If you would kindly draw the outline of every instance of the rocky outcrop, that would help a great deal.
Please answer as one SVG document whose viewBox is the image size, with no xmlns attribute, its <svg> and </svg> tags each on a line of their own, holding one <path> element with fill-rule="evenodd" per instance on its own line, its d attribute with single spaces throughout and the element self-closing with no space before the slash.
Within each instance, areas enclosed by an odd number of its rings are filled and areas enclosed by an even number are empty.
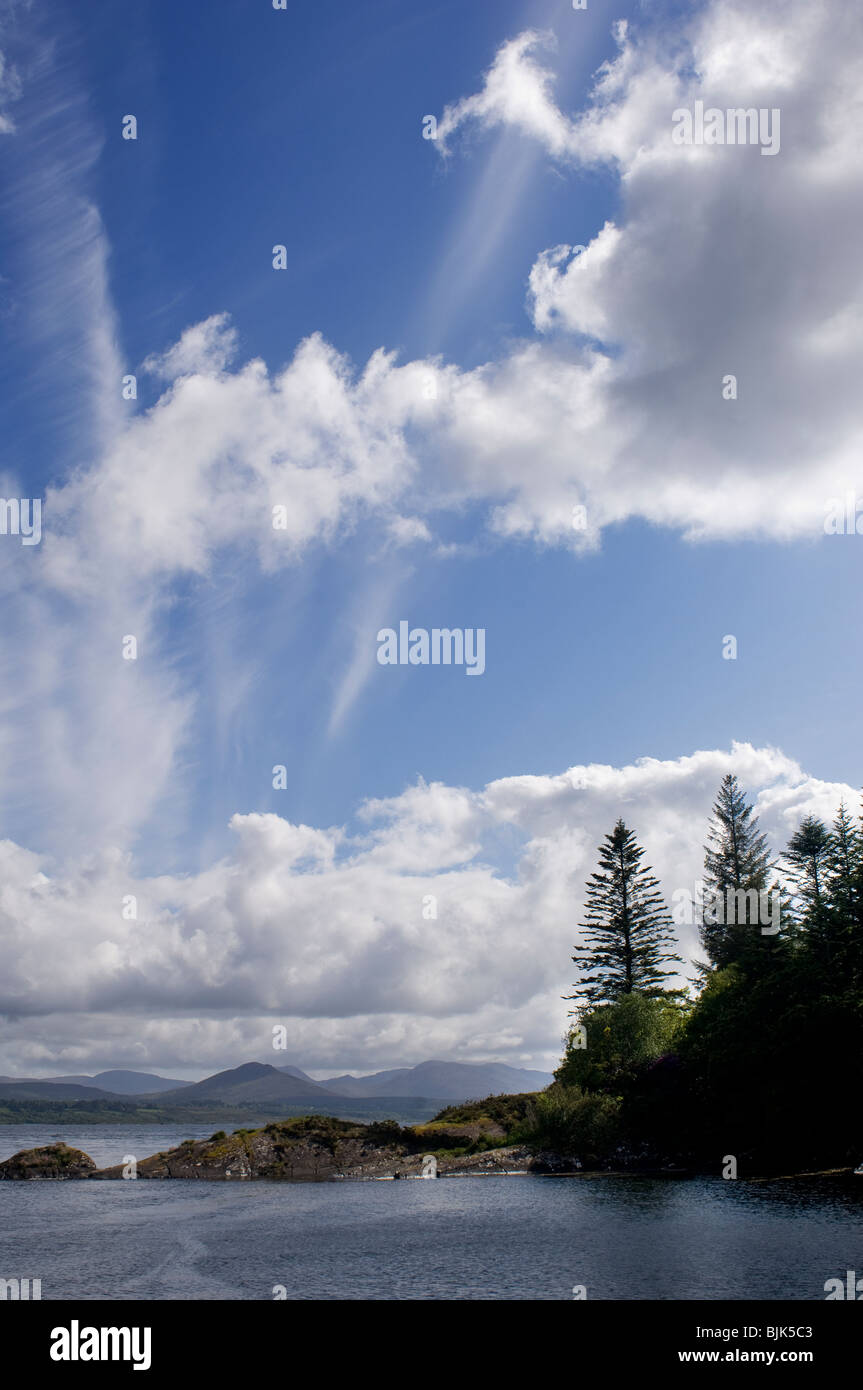
<svg viewBox="0 0 863 1390">
<path fill-rule="evenodd" d="M 136 1164 L 139 1179 L 182 1179 L 227 1180 L 262 1179 L 314 1181 L 327 1180 L 349 1169 L 396 1167 L 407 1156 L 407 1144 L 398 1142 L 376 1143 L 365 1126 L 327 1119 L 303 1119 L 271 1124 L 257 1131 L 239 1130 L 230 1135 L 219 1134 L 208 1140 L 186 1141 L 175 1149 L 145 1158 Z M 94 1176 L 106 1179 L 123 1177 L 124 1167 L 118 1166 L 98 1171 Z"/>
<path fill-rule="evenodd" d="M 13 1179 L 70 1177 L 106 1180 L 127 1178 L 232 1181 L 256 1179 L 307 1181 L 359 1180 L 423 1177 L 425 1155 L 435 1151 L 437 1174 L 488 1174 L 527 1170 L 530 1164 L 529 1150 L 515 1146 L 470 1153 L 446 1153 L 446 1145 L 438 1147 L 426 1133 L 387 1122 L 376 1125 L 353 1124 L 324 1117 L 309 1117 L 274 1123 L 255 1131 L 241 1129 L 228 1136 L 222 1131 L 205 1140 L 187 1140 L 174 1149 L 101 1170 L 87 1155 L 61 1144 L 19 1153 L 0 1166 L 0 1176 Z M 435 1135 L 449 1141 L 469 1139 L 468 1134 Z"/>
<path fill-rule="evenodd" d="M 22 1151 L 0 1164 L 0 1180 L 63 1180 L 87 1178 L 98 1171 L 95 1162 L 85 1153 L 61 1142 L 44 1147 Z"/>
<path fill-rule="evenodd" d="M 445 1157 L 438 1162 L 439 1173 L 495 1174 L 533 1171 L 534 1165 L 532 1152 L 524 1145 L 512 1145 L 480 1153 L 452 1158 Z"/>
</svg>

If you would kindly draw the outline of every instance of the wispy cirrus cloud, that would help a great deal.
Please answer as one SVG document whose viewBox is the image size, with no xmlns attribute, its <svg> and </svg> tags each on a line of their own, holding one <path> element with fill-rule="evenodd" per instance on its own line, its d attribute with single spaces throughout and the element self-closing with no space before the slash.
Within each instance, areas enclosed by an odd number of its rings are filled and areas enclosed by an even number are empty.
<svg viewBox="0 0 863 1390">
<path fill-rule="evenodd" d="M 20 94 L 20 81 L 16 70 L 9 63 L 3 52 L 0 50 L 0 106 L 6 107 L 9 102 L 13 102 Z M 9 112 L 0 108 L 0 134 L 12 134 L 15 129 L 15 123 Z"/>
<path fill-rule="evenodd" d="M 108 279 L 109 244 L 94 194 L 94 178 L 103 143 L 82 79 L 63 35 L 52 31 L 46 17 L 27 10 L 9 31 L 21 56 L 9 81 L 16 99 L 15 139 L 8 144 L 4 218 L 12 252 L 6 271 L 13 311 L 8 318 L 10 344 L 33 364 L 27 390 L 42 402 L 42 414 L 65 443 L 62 464 L 92 462 L 123 419 L 119 384 L 122 373 L 115 314 Z"/>
</svg>

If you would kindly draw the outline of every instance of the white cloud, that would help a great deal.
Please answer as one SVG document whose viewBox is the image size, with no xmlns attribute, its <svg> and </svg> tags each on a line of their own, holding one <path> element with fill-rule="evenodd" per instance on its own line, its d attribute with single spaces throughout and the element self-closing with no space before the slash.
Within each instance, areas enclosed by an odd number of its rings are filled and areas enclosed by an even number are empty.
<svg viewBox="0 0 863 1390">
<path fill-rule="evenodd" d="M 398 547 L 410 546 L 418 542 L 428 543 L 433 539 L 427 524 L 422 518 L 411 516 L 396 516 L 390 524 L 390 532 L 394 542 Z"/>
<path fill-rule="evenodd" d="M 582 765 L 555 776 L 516 776 L 496 781 L 479 791 L 422 782 L 394 798 L 364 805 L 361 833 L 294 825 L 273 814 L 236 815 L 236 853 L 196 876 L 137 879 L 129 858 L 117 852 L 88 857 L 56 877 L 46 875 L 39 857 L 7 841 L 1 846 L 0 937 L 5 965 L 0 1011 L 10 1017 L 4 1029 L 2 1069 L 22 1072 L 38 1063 L 43 1072 L 61 1061 L 169 1066 L 178 1061 L 216 1066 L 266 1052 L 273 1022 L 288 1024 L 292 1060 L 323 1068 L 383 1066 L 433 1055 L 526 1057 L 539 1066 L 553 1061 L 562 1031 L 584 883 L 596 863 L 596 848 L 619 814 L 635 829 L 671 903 L 675 889 L 690 888 L 701 873 L 706 821 L 721 777 L 733 767 L 751 794 L 776 852 L 807 810 L 832 818 L 841 796 L 853 803 L 853 789 L 812 779 L 781 751 L 744 745 L 670 760 L 645 759 L 626 767 Z M 512 877 L 501 874 L 482 847 L 507 825 L 524 837 L 521 857 Z M 120 905 L 130 892 L 138 898 L 138 919 L 125 922 Z M 437 918 L 426 920 L 421 909 L 428 894 L 437 898 Z M 694 929 L 681 928 L 685 951 L 698 951 Z"/>
<path fill-rule="evenodd" d="M 856 383 L 863 368 L 863 339 L 855 332 L 863 302 L 857 243 L 863 200 L 854 135 L 860 127 L 863 21 L 860 11 L 834 2 L 801 11 L 786 0 L 753 7 L 724 1 L 703 6 L 681 31 L 617 28 L 619 55 L 600 69 L 590 102 L 571 118 L 554 106 L 552 73 L 537 62 L 543 36 L 529 32 L 502 47 L 479 93 L 446 109 L 442 123 L 445 149 L 462 125 L 505 126 L 537 142 L 566 166 L 606 164 L 620 177 L 621 210 L 577 256 L 565 245 L 541 252 L 530 275 L 530 304 L 535 326 L 552 337 L 541 349 L 527 348 L 456 381 L 451 423 L 464 483 L 487 498 L 508 484 L 511 497 L 492 514 L 498 530 L 549 540 L 566 540 L 571 500 L 584 500 L 596 526 L 633 516 L 680 529 L 690 538 L 753 535 L 780 539 L 821 534 L 827 498 L 863 485 Z M 672 112 L 698 99 L 719 107 L 778 106 L 782 114 L 782 149 L 773 160 L 743 146 L 675 146 L 671 140 Z M 738 377 L 738 400 L 721 399 L 725 374 Z"/>
<path fill-rule="evenodd" d="M 438 124 L 437 137 L 439 150 L 446 154 L 449 139 L 459 127 L 470 121 L 476 121 L 486 129 L 503 124 L 514 125 L 541 142 L 556 156 L 565 156 L 572 152 L 573 125 L 556 106 L 552 93 L 554 74 L 535 60 L 535 50 L 544 46 L 554 48 L 554 35 L 530 30 L 507 42 L 500 48 L 487 74 L 481 92 L 446 107 Z"/>
<path fill-rule="evenodd" d="M 232 373 L 223 369 L 235 349 L 235 335 L 223 314 L 187 331 L 177 345 L 149 363 L 154 372 L 180 372 L 155 406 L 128 421 L 95 469 L 48 493 L 54 526 L 46 548 L 46 579 L 67 590 L 97 592 L 134 551 L 137 582 L 170 578 L 179 573 L 206 574 L 220 548 L 240 542 L 257 552 L 265 569 L 295 560 L 310 543 L 350 529 L 366 507 L 388 509 L 412 476 L 413 466 L 399 427 L 407 414 L 392 393 L 393 360 L 376 353 L 358 378 L 348 363 L 317 335 L 303 342 L 286 368 L 272 377 L 263 362 L 254 359 Z M 275 507 L 284 507 L 284 525 L 273 525 Z"/>
<path fill-rule="evenodd" d="M 153 354 L 146 359 L 143 365 L 144 370 L 164 380 L 173 382 L 186 375 L 214 375 L 224 370 L 237 354 L 237 332 L 230 324 L 226 313 L 214 315 L 186 330 L 179 341 L 161 354 Z"/>
</svg>

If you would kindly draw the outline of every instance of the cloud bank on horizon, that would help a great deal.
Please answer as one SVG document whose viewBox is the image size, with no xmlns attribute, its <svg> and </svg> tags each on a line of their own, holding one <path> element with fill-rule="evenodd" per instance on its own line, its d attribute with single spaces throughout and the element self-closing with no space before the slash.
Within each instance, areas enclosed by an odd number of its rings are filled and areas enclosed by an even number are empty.
<svg viewBox="0 0 863 1390">
<path fill-rule="evenodd" d="M 552 1067 L 566 1023 L 569 961 L 596 846 L 620 814 L 637 831 L 671 908 L 701 877 L 707 818 L 721 777 L 732 768 L 749 790 L 776 854 L 807 812 L 831 820 L 841 799 L 854 805 L 853 789 L 814 778 L 778 750 L 737 745 L 671 760 L 642 759 L 631 767 L 575 766 L 556 776 L 509 776 L 478 790 L 419 782 L 398 796 L 362 805 L 356 828 L 295 826 L 273 813 L 235 816 L 236 852 L 198 875 L 137 879 L 126 856 L 109 851 L 69 866 L 61 878 L 44 872 L 38 856 L 6 840 L 0 847 L 3 884 L 0 921 L 6 956 L 0 1010 L 7 1017 L 1 1064 L 17 1073 L 103 1065 L 217 1068 L 251 1056 L 267 1056 L 275 1024 L 288 1027 L 288 1057 L 323 1070 L 444 1054 L 468 1062 L 507 1056 L 517 1065 Z M 697 926 L 682 919 L 677 928 L 686 954 L 698 956 Z M 138 918 L 118 923 L 118 903 L 134 894 Z M 510 871 L 499 866 L 504 844 L 515 857 Z"/>
</svg>

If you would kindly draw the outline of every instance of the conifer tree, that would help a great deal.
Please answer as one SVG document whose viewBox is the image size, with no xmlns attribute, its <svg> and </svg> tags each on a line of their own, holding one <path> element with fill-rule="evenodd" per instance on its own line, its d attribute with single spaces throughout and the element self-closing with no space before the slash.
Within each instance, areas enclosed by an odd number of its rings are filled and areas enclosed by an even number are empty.
<svg viewBox="0 0 863 1390">
<path fill-rule="evenodd" d="M 858 830 L 843 801 L 840 805 L 833 827 L 825 877 L 824 906 L 822 912 L 809 914 L 807 937 L 809 958 L 832 988 L 852 986 L 863 978 L 863 833 Z"/>
<path fill-rule="evenodd" d="M 771 860 L 766 840 L 734 774 L 727 774 L 723 780 L 713 810 L 704 860 L 705 907 L 702 920 L 701 939 L 712 965 L 721 969 L 749 954 L 758 936 L 761 910 L 760 895 L 768 891 L 771 869 Z"/>
<path fill-rule="evenodd" d="M 863 838 L 842 800 L 833 825 L 831 851 L 827 868 L 826 888 L 832 909 L 849 922 L 860 917 L 863 870 Z"/>
<path fill-rule="evenodd" d="M 681 961 L 673 951 L 674 941 L 672 923 L 656 878 L 641 862 L 645 850 L 638 845 L 634 834 L 620 818 L 599 849 L 599 869 L 587 883 L 583 946 L 576 947 L 572 959 L 579 966 L 581 978 L 569 999 L 586 1001 L 591 1006 L 615 1002 L 623 996 L 637 992 L 649 997 L 677 993 L 666 987 L 672 973 L 664 967 Z"/>
<path fill-rule="evenodd" d="M 821 819 L 808 815 L 802 819 L 798 828 L 792 836 L 784 856 L 798 896 L 808 917 L 822 913 L 825 907 L 833 849 L 832 837 Z"/>
</svg>

